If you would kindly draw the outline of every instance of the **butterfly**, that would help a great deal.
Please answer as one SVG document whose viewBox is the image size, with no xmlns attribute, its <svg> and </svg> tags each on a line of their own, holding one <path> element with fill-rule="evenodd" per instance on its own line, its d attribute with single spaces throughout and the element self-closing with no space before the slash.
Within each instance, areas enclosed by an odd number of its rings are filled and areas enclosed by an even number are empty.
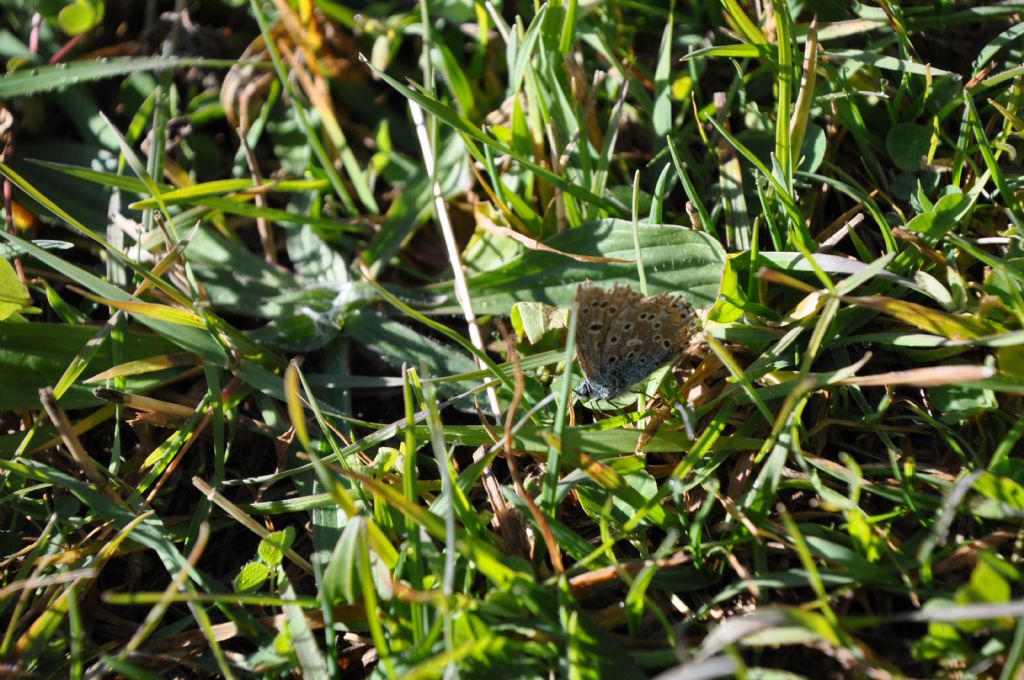
<svg viewBox="0 0 1024 680">
<path fill-rule="evenodd" d="M 666 293 L 647 298 L 629 286 L 617 285 L 608 291 L 585 281 L 577 287 L 573 302 L 577 315 L 576 340 L 577 357 L 585 377 L 575 392 L 582 399 L 610 400 L 676 357 L 687 345 L 698 329 L 696 313 L 692 305 L 680 297 Z"/>
</svg>

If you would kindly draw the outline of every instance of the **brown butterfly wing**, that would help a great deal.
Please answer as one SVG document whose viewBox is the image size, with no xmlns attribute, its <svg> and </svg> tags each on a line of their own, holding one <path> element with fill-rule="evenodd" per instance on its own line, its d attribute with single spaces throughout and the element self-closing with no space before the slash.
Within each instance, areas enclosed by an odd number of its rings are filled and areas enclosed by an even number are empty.
<svg viewBox="0 0 1024 680">
<path fill-rule="evenodd" d="M 644 301 L 644 310 L 638 315 L 638 327 L 636 332 L 642 337 L 659 366 L 673 359 L 684 349 L 698 330 L 696 313 L 692 305 L 681 297 L 667 293 L 664 293 Z"/>
<path fill-rule="evenodd" d="M 607 294 L 608 304 L 607 311 L 609 318 L 609 322 L 605 330 L 604 343 L 602 353 L 606 358 L 615 357 L 621 360 L 630 351 L 642 345 L 644 340 L 637 334 L 637 321 L 636 312 L 645 306 L 646 300 L 641 293 L 627 286 L 617 285 Z"/>
<path fill-rule="evenodd" d="M 680 297 L 666 293 L 650 298 L 644 298 L 639 292 L 626 287 L 623 291 L 614 291 L 613 300 L 623 302 L 623 306 L 609 326 L 604 354 L 607 362 L 615 362 L 606 370 L 607 380 L 613 391 L 621 391 L 647 378 L 653 371 L 674 359 L 686 346 L 696 327 L 696 316 L 691 305 Z"/>
<path fill-rule="evenodd" d="M 574 300 L 577 316 L 577 323 L 575 339 L 577 358 L 585 376 L 589 380 L 602 373 L 601 359 L 603 348 L 604 330 L 607 326 L 607 305 L 602 305 L 606 295 L 602 289 L 586 281 L 577 287 Z"/>
<path fill-rule="evenodd" d="M 577 355 L 584 373 L 591 386 L 603 389 L 610 398 L 645 378 L 656 369 L 675 358 L 684 348 L 697 330 L 696 315 L 691 304 L 680 297 L 666 293 L 647 299 L 631 287 L 619 285 L 608 292 L 589 283 L 578 286 L 574 301 L 577 311 Z"/>
</svg>

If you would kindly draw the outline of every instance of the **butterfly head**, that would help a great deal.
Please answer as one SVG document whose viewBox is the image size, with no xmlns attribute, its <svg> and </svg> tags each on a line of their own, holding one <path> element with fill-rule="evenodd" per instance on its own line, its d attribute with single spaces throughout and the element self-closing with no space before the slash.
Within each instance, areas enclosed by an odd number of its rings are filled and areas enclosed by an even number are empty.
<svg viewBox="0 0 1024 680">
<path fill-rule="evenodd" d="M 578 397 L 585 400 L 608 400 L 614 397 L 615 393 L 607 386 L 588 379 L 583 379 L 580 383 L 575 392 Z"/>
</svg>

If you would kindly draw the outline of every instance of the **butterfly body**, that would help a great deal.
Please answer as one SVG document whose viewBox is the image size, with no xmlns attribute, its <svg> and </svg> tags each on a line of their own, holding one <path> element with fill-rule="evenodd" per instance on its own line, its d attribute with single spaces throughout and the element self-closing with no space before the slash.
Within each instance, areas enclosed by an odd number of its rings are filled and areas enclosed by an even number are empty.
<svg viewBox="0 0 1024 680">
<path fill-rule="evenodd" d="M 608 291 L 588 282 L 577 287 L 574 300 L 577 316 L 576 344 L 577 356 L 585 376 L 577 390 L 578 396 L 585 399 L 609 400 L 615 397 L 676 357 L 697 331 L 696 318 L 692 305 L 680 297 L 666 293 L 650 298 L 627 286 L 618 285 Z"/>
</svg>

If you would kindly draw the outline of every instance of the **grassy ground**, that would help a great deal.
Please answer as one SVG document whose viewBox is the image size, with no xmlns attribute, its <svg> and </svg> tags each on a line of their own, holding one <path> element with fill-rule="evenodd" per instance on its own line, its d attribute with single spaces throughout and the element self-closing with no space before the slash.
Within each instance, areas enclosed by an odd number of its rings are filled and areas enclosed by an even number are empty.
<svg viewBox="0 0 1024 680">
<path fill-rule="evenodd" d="M 1017 677 L 1024 653 L 1022 522 L 1024 515 L 1024 288 L 1021 4 L 934 2 L 576 2 L 383 1 L 37 2 L 0 0 L 0 103 L 5 222 L 0 265 L 0 475 L 0 654 L 5 672 L 37 676 L 644 677 L 672 669 L 673 677 Z M 678 361 L 612 404 L 576 400 L 573 290 L 584 281 L 682 295 L 698 309 L 704 336 Z"/>
</svg>

